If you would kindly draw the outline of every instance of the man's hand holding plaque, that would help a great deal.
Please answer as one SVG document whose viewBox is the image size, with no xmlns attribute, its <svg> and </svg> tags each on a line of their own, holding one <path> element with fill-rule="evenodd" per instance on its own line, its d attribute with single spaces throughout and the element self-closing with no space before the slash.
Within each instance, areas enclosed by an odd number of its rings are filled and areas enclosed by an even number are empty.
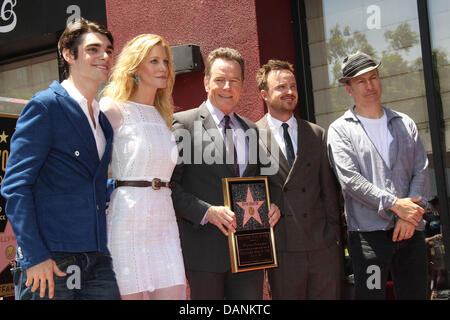
<svg viewBox="0 0 450 320">
<path fill-rule="evenodd" d="M 236 217 L 233 211 L 226 207 L 222 206 L 211 206 L 208 211 L 206 215 L 206 220 L 211 223 L 218 227 L 224 234 L 224 235 L 228 236 L 229 232 L 236 232 Z"/>
<path fill-rule="evenodd" d="M 281 214 L 280 210 L 276 204 L 272 203 L 270 207 L 270 210 L 268 215 L 269 217 L 269 223 L 272 228 L 277 224 L 281 216 Z"/>
</svg>

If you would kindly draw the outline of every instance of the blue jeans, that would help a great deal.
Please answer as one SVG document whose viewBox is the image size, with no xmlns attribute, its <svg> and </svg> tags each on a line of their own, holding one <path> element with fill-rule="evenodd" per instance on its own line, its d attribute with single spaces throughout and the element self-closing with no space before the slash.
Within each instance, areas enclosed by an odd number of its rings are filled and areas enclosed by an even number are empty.
<svg viewBox="0 0 450 320">
<path fill-rule="evenodd" d="M 416 299 L 427 299 L 427 259 L 426 246 L 424 232 L 416 231 L 413 236 L 409 239 L 398 242 L 392 242 L 393 230 L 388 231 L 358 232 L 349 232 L 349 246 L 355 279 L 355 298 L 364 300 L 381 299 L 385 299 L 386 294 L 385 289 L 387 280 L 390 271 L 394 285 L 395 298 L 400 300 L 405 299 L 409 300 Z"/>
<path fill-rule="evenodd" d="M 64 277 L 59 277 L 54 274 L 55 290 L 53 299 L 62 300 L 120 300 L 120 295 L 112 265 L 112 260 L 110 256 L 100 252 L 73 253 L 59 252 L 52 252 L 52 257 L 61 271 L 68 274 Z M 26 288 L 25 284 L 27 280 L 26 271 L 20 267 L 20 261 L 18 261 L 18 265 L 12 270 L 15 287 L 15 300 L 48 300 L 48 288 L 46 292 L 44 299 L 39 297 L 40 291 L 39 289 L 31 293 L 31 286 Z"/>
</svg>

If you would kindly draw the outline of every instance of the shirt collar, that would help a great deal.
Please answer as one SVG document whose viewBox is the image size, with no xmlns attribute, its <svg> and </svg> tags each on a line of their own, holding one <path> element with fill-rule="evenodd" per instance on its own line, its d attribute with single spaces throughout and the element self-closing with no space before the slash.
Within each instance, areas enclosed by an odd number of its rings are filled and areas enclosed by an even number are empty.
<svg viewBox="0 0 450 320">
<path fill-rule="evenodd" d="M 400 117 L 401 119 L 401 115 L 394 111 L 384 106 L 382 106 L 383 109 L 385 114 L 386 114 L 388 124 L 393 118 Z M 355 106 L 355 105 L 352 107 L 344 113 L 344 118 L 354 120 L 355 122 L 359 122 L 359 120 L 354 110 Z"/>
<path fill-rule="evenodd" d="M 267 113 L 267 121 L 271 130 L 276 130 L 280 129 L 280 128 L 284 122 L 281 121 L 271 116 L 270 113 Z M 295 118 L 293 114 L 286 122 L 289 126 L 289 128 L 295 128 L 297 124 L 295 120 Z"/>
<path fill-rule="evenodd" d="M 209 99 L 205 103 L 207 107 L 217 126 L 222 122 L 223 118 L 225 115 L 221 110 L 213 105 Z M 236 124 L 236 118 L 234 112 L 235 111 L 233 111 L 228 114 L 230 117 L 231 122 L 232 124 Z"/>
<path fill-rule="evenodd" d="M 87 100 L 81 93 L 74 85 L 73 83 L 66 79 L 61 84 L 61 85 L 68 93 L 83 109 L 88 107 L 87 106 Z M 95 118 L 97 119 L 100 111 L 99 105 L 96 99 L 95 98 L 92 102 L 92 109 L 94 113 Z"/>
</svg>

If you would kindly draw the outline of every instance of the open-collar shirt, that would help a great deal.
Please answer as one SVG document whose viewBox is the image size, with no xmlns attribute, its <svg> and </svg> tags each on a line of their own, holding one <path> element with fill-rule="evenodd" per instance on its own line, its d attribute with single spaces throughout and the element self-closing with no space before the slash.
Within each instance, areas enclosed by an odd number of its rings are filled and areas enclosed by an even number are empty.
<svg viewBox="0 0 450 320">
<path fill-rule="evenodd" d="M 99 159 L 101 159 L 104 153 L 106 145 L 106 140 L 102 129 L 99 123 L 99 119 L 100 109 L 99 103 L 94 99 L 91 106 L 93 111 L 94 121 L 95 119 L 95 126 L 89 113 L 88 103 L 87 100 L 73 84 L 69 80 L 64 80 L 61 85 L 68 93 L 70 97 L 74 99 L 79 105 L 87 118 L 89 123 L 96 143 Z"/>
<path fill-rule="evenodd" d="M 398 198 L 415 197 L 422 196 L 422 202 L 418 204 L 426 208 L 429 195 L 429 186 L 428 159 L 416 126 L 413 120 L 405 114 L 391 110 L 383 106 L 384 111 L 387 117 L 388 128 L 393 138 L 389 148 L 389 155 L 390 165 L 387 165 L 373 144 L 352 108 L 331 124 L 328 130 L 328 145 L 330 159 L 342 188 L 345 204 L 345 210 L 348 231 L 362 231 L 360 232 L 383 230 L 388 230 L 394 227 L 396 216 L 390 209 Z M 424 230 L 424 220 L 422 220 L 416 230 Z"/>
</svg>

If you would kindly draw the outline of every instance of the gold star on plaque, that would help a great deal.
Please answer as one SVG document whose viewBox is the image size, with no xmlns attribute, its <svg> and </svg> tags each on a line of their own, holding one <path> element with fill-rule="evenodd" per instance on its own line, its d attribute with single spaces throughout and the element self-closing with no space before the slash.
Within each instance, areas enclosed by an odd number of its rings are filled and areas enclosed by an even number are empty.
<svg viewBox="0 0 450 320">
<path fill-rule="evenodd" d="M 4 130 L 3 132 L 0 136 L 0 143 L 3 142 L 7 143 L 7 140 L 6 140 L 8 136 L 8 134 L 7 136 Z"/>
</svg>

